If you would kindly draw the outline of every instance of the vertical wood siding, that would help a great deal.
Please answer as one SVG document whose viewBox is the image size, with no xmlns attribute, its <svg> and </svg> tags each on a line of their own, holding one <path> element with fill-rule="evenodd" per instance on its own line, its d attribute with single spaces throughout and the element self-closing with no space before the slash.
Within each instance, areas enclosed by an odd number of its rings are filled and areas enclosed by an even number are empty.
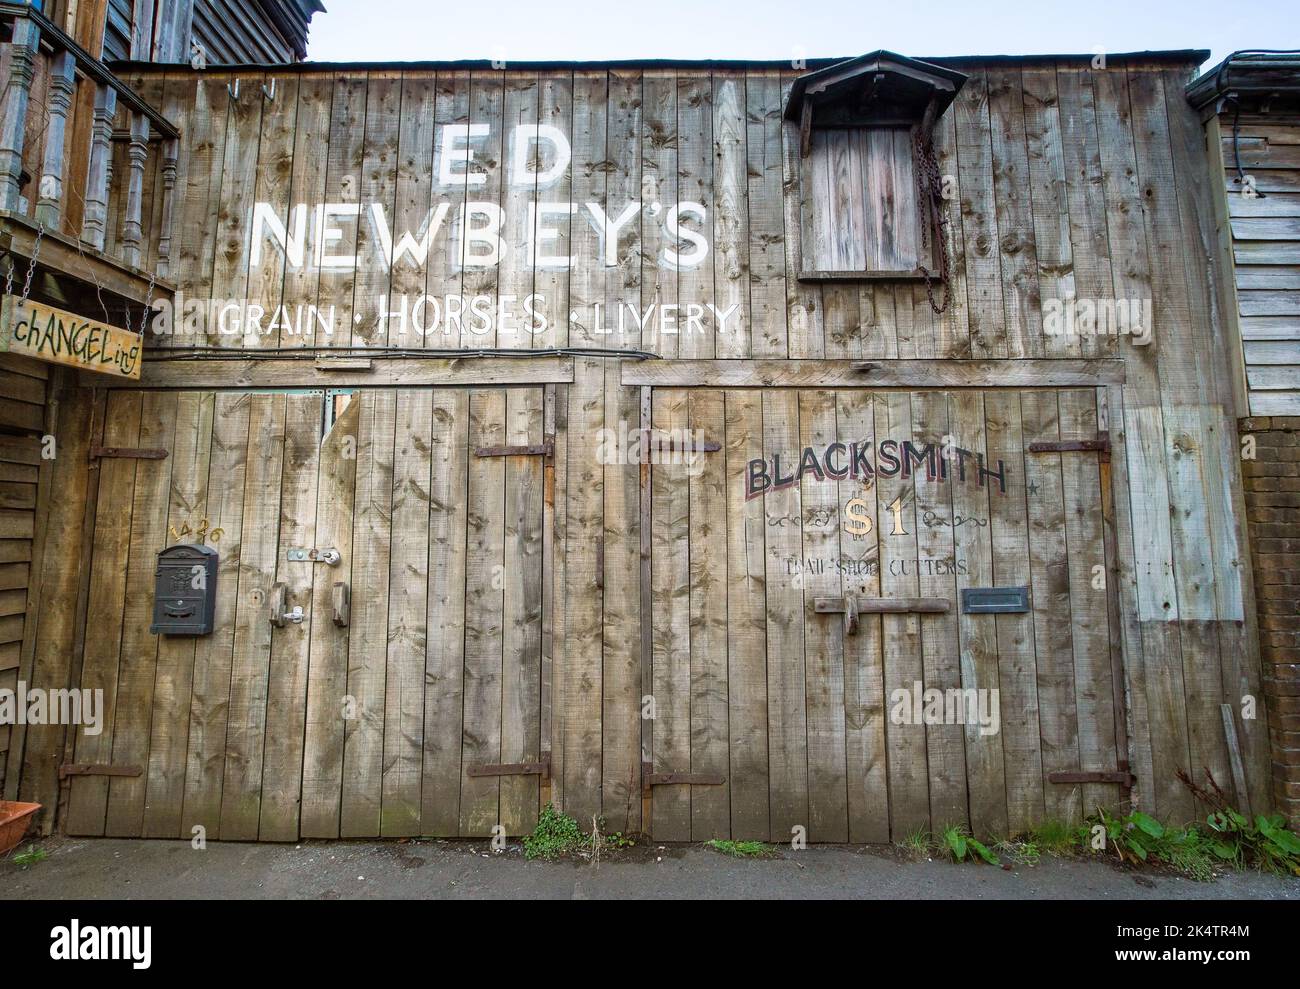
<svg viewBox="0 0 1300 989">
<path fill-rule="evenodd" d="M 344 413 L 359 438 L 355 462 L 312 440 L 317 397 L 114 394 L 105 442 L 173 435 L 173 456 L 161 464 L 105 462 L 100 475 L 87 614 L 109 637 L 87 637 L 83 679 L 147 718 L 147 733 L 77 741 L 77 761 L 141 760 L 142 781 L 77 780 L 68 825 L 81 833 L 182 834 L 198 820 L 231 837 L 486 833 L 497 820 L 525 829 L 541 793 L 534 779 L 468 777 L 468 764 L 552 756 L 553 794 L 573 816 L 672 838 L 789 836 L 792 826 L 812 827 L 814 840 L 878 840 L 961 820 L 987 831 L 1018 830 L 1049 816 L 1074 819 L 1118 795 L 1114 784 L 1052 785 L 1049 772 L 1116 768 L 1114 694 L 1128 688 L 1130 754 L 1142 805 L 1167 818 L 1193 812 L 1175 770 L 1229 774 L 1218 707 L 1260 690 L 1228 401 L 1217 379 L 1226 365 L 1204 263 L 1214 236 L 1205 194 L 1218 190 L 1181 89 L 1188 72 L 1160 63 L 1112 61 L 1105 70 L 1045 62 L 958 64 L 971 78 L 936 128 L 935 153 L 956 194 L 947 204 L 953 273 L 946 312 L 936 316 L 918 284 L 800 282 L 795 232 L 805 211 L 797 139 L 780 115 L 793 71 L 666 68 L 332 70 L 241 76 L 241 98 L 231 99 L 228 73 L 152 76 L 170 115 L 185 121 L 173 239 L 184 295 L 334 308 L 340 332 L 325 342 L 280 330 L 261 346 L 640 347 L 665 358 L 898 359 L 1123 357 L 1127 383 L 1092 393 L 661 391 L 652 398 L 656 426 L 695 426 L 723 445 L 699 476 L 657 466 L 653 486 L 652 657 L 640 654 L 638 467 L 596 459 L 600 432 L 638 424 L 639 398 L 608 358 L 578 356 L 573 383 L 555 389 L 554 504 L 545 499 L 541 465 L 471 457 L 473 445 L 541 442 L 541 389 L 375 393 Z M 983 622 L 959 613 L 873 617 L 849 643 L 809 603 L 846 588 L 838 576 L 795 582 L 786 558 L 865 552 L 847 533 L 766 525 L 771 516 L 802 517 L 835 491 L 808 484 L 754 502 L 735 497 L 748 460 L 819 444 L 849 429 L 858 437 L 951 437 L 1035 484 L 1033 499 L 926 490 L 883 478 L 867 501 L 878 533 L 899 513 L 912 545 L 880 539 L 878 573 L 853 588 L 859 595 L 956 597 L 963 586 L 1029 585 L 1033 610 Z M 160 526 L 201 510 L 222 521 L 241 563 L 223 563 L 222 634 L 199 643 L 135 641 L 142 558 L 166 542 Z M 287 227 L 296 204 L 382 202 L 397 237 L 443 203 L 449 207 L 425 262 L 385 268 L 370 221 L 345 222 L 331 252 L 365 255 L 355 270 L 293 268 L 272 248 L 252 267 L 247 230 L 251 201 L 267 202 Z M 531 339 L 455 330 L 402 340 L 376 309 L 380 295 L 545 295 L 549 328 Z M 891 731 L 886 698 L 917 680 L 939 687 L 998 687 L 1007 716 L 996 739 L 953 724 Z M 1122 337 L 1052 334 L 1053 307 L 1070 298 L 1151 300 L 1155 337 L 1148 347 Z M 725 333 L 599 332 L 616 306 L 694 302 L 742 308 Z M 543 189 L 509 184 L 514 125 L 558 126 L 572 143 L 572 167 Z M 289 546 L 344 545 L 355 623 L 340 639 L 325 609 L 330 581 L 283 572 Z M 642 667 L 652 663 L 655 771 L 720 773 L 723 787 L 656 787 L 646 822 L 638 798 Z M 507 260 L 489 269 L 460 264 L 455 217 L 465 200 L 494 202 L 502 211 Z M 1259 306 L 1288 289 L 1266 282 L 1288 220 L 1234 202 L 1239 256 L 1259 254 Z M 678 271 L 661 264 L 668 204 L 700 202 L 711 253 L 702 266 Z M 444 124 L 489 125 L 469 177 L 445 189 L 437 182 Z M 548 217 L 550 253 L 574 257 L 568 268 L 529 264 L 524 251 L 530 200 L 573 202 L 578 212 Z M 1072 454 L 1026 455 L 1029 442 L 1092 438 L 1105 421 L 1115 444 L 1109 466 Z M 273 633 L 251 601 L 285 581 L 310 619 Z M 1252 796 L 1266 804 L 1267 744 L 1263 719 L 1240 722 Z M 631 201 L 642 205 L 607 267 L 585 203 L 615 216 Z M 1287 368 L 1283 336 L 1248 336 L 1260 395 L 1260 367 Z M 166 344 L 236 347 L 251 340 L 201 316 L 195 337 Z M 1251 165 L 1286 181 L 1270 134 L 1249 132 Z M 918 554 L 972 562 L 958 578 L 904 570 Z M 1098 566 L 1119 597 L 1117 624 L 1092 586 Z M 1262 333 L 1291 317 L 1263 309 L 1242 317 Z M 985 513 L 987 530 L 925 521 Z M 1119 500 L 1107 516 L 1098 490 L 1112 471 Z M 1122 650 L 1127 684 L 1113 683 L 1110 644 Z M 345 695 L 367 712 L 356 722 L 335 717 Z M 554 722 L 528 721 L 546 694 Z M 243 502 L 218 488 L 242 483 Z"/>
</svg>

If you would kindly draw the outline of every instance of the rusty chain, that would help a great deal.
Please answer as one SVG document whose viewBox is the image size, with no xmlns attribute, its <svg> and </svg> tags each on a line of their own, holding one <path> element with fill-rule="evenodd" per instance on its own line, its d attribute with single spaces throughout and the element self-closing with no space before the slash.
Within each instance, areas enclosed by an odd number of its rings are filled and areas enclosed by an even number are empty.
<svg viewBox="0 0 1300 989">
<path fill-rule="evenodd" d="M 44 232 L 44 227 L 41 223 L 37 228 L 37 235 L 24 279 L 23 286 L 18 304 L 22 305 L 27 302 L 30 295 L 34 272 Z M 8 257 L 9 264 L 5 279 L 5 295 L 12 295 L 15 272 L 12 254 Z"/>
<path fill-rule="evenodd" d="M 925 212 L 921 228 L 921 244 L 923 252 L 928 252 L 932 234 L 939 252 L 939 278 L 944 288 L 944 299 L 942 305 L 936 303 L 933 284 L 933 273 L 923 264 L 917 264 L 923 276 L 929 305 L 937 315 L 947 310 L 951 296 L 950 267 L 947 238 L 949 227 L 949 218 L 942 206 L 943 200 L 942 180 L 933 148 L 923 134 L 918 129 L 914 137 L 919 207 Z"/>
<path fill-rule="evenodd" d="M 44 232 L 44 224 L 38 224 L 36 237 L 32 253 L 28 266 L 21 295 L 20 304 L 25 304 L 29 297 L 35 268 Z"/>
<path fill-rule="evenodd" d="M 155 287 L 156 274 L 151 267 L 148 286 L 143 311 L 141 316 L 139 334 L 142 338 L 144 336 L 152 304 L 153 295 Z M 130 328 L 129 320 L 126 327 Z"/>
</svg>

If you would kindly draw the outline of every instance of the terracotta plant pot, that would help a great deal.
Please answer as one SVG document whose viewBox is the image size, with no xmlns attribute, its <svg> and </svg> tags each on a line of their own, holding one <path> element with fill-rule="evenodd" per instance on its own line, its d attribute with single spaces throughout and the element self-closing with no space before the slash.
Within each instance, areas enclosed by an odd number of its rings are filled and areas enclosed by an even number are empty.
<svg viewBox="0 0 1300 989">
<path fill-rule="evenodd" d="M 41 804 L 0 800 L 0 855 L 5 854 L 18 845 L 32 822 L 33 815 L 41 808 Z"/>
</svg>

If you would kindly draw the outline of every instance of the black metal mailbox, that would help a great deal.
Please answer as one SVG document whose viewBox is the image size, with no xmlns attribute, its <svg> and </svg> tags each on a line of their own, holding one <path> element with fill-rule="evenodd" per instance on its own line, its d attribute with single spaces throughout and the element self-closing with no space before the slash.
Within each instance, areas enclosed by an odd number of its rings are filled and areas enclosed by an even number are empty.
<svg viewBox="0 0 1300 989">
<path fill-rule="evenodd" d="M 150 633 L 169 635 L 205 635 L 213 632 L 218 559 L 217 550 L 202 545 L 182 544 L 165 548 L 158 555 L 153 616 Z"/>
</svg>

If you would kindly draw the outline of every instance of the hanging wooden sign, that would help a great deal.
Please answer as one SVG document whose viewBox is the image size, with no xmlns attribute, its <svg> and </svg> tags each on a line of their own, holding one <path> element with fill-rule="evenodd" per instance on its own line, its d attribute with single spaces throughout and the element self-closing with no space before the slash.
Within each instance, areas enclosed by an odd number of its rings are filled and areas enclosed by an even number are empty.
<svg viewBox="0 0 1300 989">
<path fill-rule="evenodd" d="M 0 350 L 18 353 L 44 361 L 137 380 L 141 378 L 142 337 L 125 329 L 100 322 L 28 299 L 25 303 L 17 296 L 5 295 L 0 306 Z"/>
</svg>

